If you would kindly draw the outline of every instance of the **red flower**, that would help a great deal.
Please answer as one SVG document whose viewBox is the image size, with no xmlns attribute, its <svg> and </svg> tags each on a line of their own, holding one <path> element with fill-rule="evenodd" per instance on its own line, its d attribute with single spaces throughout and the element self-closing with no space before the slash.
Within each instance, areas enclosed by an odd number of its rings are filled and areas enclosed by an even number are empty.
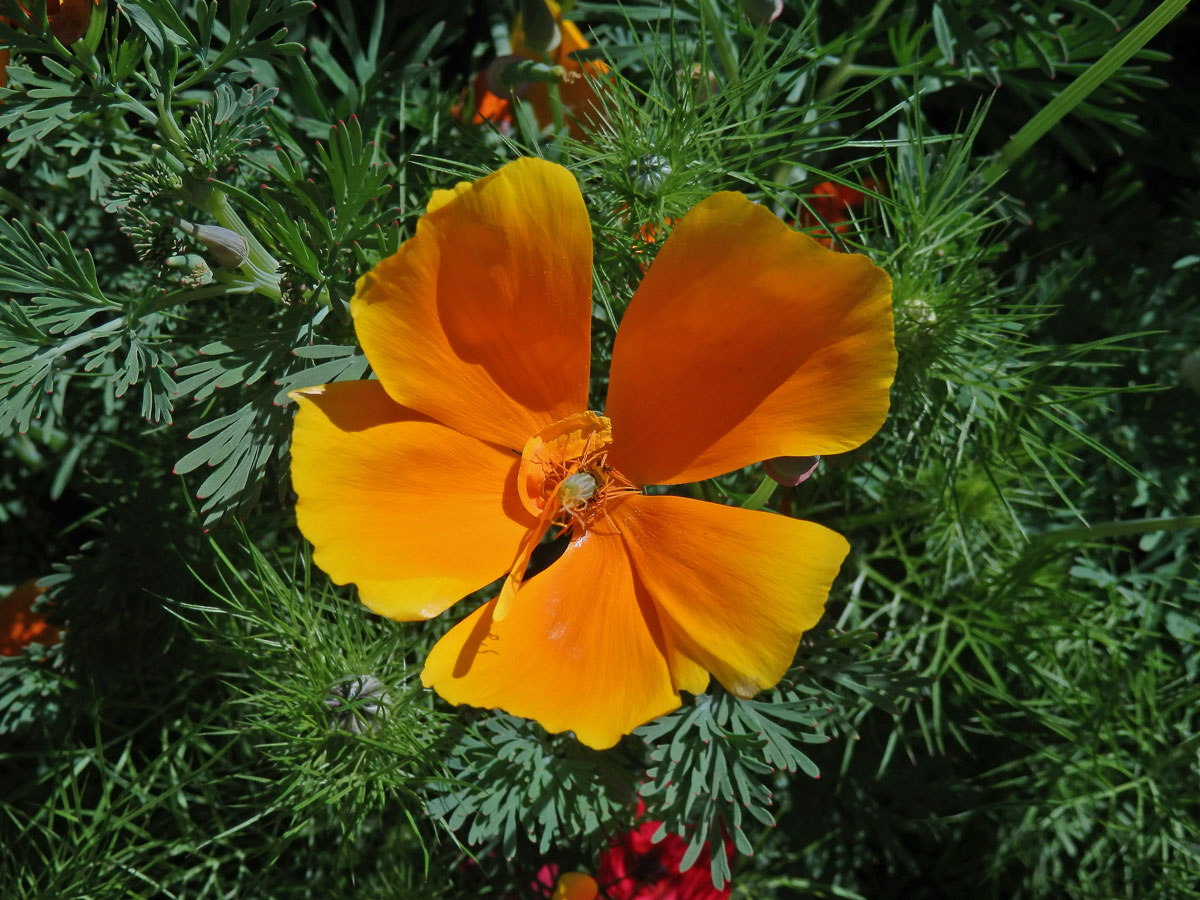
<svg viewBox="0 0 1200 900">
<path fill-rule="evenodd" d="M 58 643 L 61 638 L 61 630 L 47 621 L 44 614 L 33 611 L 33 606 L 44 590 L 37 586 L 36 580 L 30 580 L 14 588 L 0 603 L 0 656 L 20 656 L 28 644 L 36 642 L 48 646 Z"/>
<path fill-rule="evenodd" d="M 694 863 L 686 872 L 680 872 L 680 864 L 687 848 L 687 841 L 671 832 L 656 844 L 651 839 L 662 823 L 647 820 L 621 837 L 602 855 L 597 878 L 601 888 L 601 896 L 613 900 L 727 900 L 731 892 L 730 884 L 721 889 L 714 888 L 710 873 L 711 851 L 707 843 Z M 724 851 L 732 858 L 732 847 L 727 841 Z"/>
<path fill-rule="evenodd" d="M 851 220 L 850 210 L 864 206 L 867 197 L 861 190 L 827 181 L 814 187 L 806 207 L 802 207 L 797 216 L 796 226 L 803 229 L 816 229 L 808 232 L 824 246 L 829 247 L 833 245 L 832 237 L 827 229 L 831 228 L 834 233 L 845 233 Z M 877 185 L 874 179 L 867 179 L 862 186 L 873 191 Z"/>
</svg>

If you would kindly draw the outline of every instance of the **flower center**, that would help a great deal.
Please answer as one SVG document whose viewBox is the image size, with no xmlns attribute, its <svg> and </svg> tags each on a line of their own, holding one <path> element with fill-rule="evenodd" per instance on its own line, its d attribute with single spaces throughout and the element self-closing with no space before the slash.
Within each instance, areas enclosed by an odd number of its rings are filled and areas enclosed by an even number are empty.
<svg viewBox="0 0 1200 900">
<path fill-rule="evenodd" d="M 506 616 L 521 585 L 534 548 L 554 524 L 571 531 L 576 538 L 601 520 L 607 520 L 606 505 L 614 495 L 638 490 L 629 481 L 607 465 L 607 456 L 612 440 L 611 422 L 593 411 L 568 416 L 554 423 L 529 439 L 523 451 L 518 473 L 517 493 L 526 510 L 537 519 L 537 524 L 523 537 L 511 570 L 492 609 L 493 621 L 501 621 Z"/>
<path fill-rule="evenodd" d="M 630 482 L 605 464 L 612 439 L 611 422 L 592 411 L 569 416 L 549 426 L 529 439 L 524 449 L 518 477 L 518 493 L 525 508 L 540 519 L 585 529 L 603 512 L 606 502 L 614 493 L 631 490 Z"/>
</svg>

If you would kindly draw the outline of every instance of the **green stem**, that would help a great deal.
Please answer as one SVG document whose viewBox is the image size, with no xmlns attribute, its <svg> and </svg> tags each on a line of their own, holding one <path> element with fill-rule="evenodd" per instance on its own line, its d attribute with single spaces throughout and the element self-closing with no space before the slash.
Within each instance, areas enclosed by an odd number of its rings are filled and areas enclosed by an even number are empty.
<svg viewBox="0 0 1200 900">
<path fill-rule="evenodd" d="M 1200 516 L 1180 516 L 1118 521 L 1089 526 L 1058 529 L 1041 534 L 1034 540 L 1043 543 L 1049 543 L 1082 541 L 1166 531 L 1183 530 L 1200 528 Z"/>
<path fill-rule="evenodd" d="M 558 79 L 546 83 L 548 99 L 550 108 L 554 134 L 557 140 L 564 131 L 565 125 L 564 108 L 561 97 Z M 544 57 L 544 62 L 551 66 L 555 65 L 551 56 L 547 53 Z"/>
<path fill-rule="evenodd" d="M 873 34 L 876 26 L 893 0 L 877 0 L 864 27 L 858 30 L 858 35 L 850 43 L 839 61 L 816 93 L 816 99 L 823 100 L 833 95 L 849 77 L 856 73 L 853 63 L 857 54 L 869 35 Z"/>
<path fill-rule="evenodd" d="M 755 490 L 746 500 L 742 502 L 741 507 L 753 510 L 758 510 L 763 508 L 773 495 L 778 486 L 777 482 L 765 475 Z"/>
<path fill-rule="evenodd" d="M 715 0 L 700 0 L 698 5 L 704 27 L 710 35 L 729 84 L 735 84 L 738 80 L 739 67 L 736 51 L 725 30 L 723 19 L 716 5 Z"/>
<path fill-rule="evenodd" d="M 113 90 L 116 98 L 129 109 L 142 118 L 146 123 L 155 125 L 159 124 L 160 118 L 156 113 L 118 86 L 115 86 Z"/>
<path fill-rule="evenodd" d="M 1132 29 L 1114 46 L 1027 122 L 1001 149 L 994 160 L 982 169 L 981 176 L 989 186 L 1003 176 L 1014 162 L 1136 53 L 1183 9 L 1188 0 L 1164 0 L 1145 19 Z"/>
<path fill-rule="evenodd" d="M 175 120 L 169 105 L 168 95 L 164 92 L 159 94 L 156 103 L 158 111 L 156 123 L 162 135 L 177 147 L 181 149 L 188 145 L 185 137 Z"/>
<path fill-rule="evenodd" d="M 184 289 L 164 295 L 155 301 L 151 308 L 151 312 L 162 312 L 173 307 L 210 297 L 257 292 L 279 300 L 282 295 L 276 283 L 265 280 L 256 274 L 247 275 L 240 272 L 214 272 L 217 281 L 201 287 Z"/>
</svg>

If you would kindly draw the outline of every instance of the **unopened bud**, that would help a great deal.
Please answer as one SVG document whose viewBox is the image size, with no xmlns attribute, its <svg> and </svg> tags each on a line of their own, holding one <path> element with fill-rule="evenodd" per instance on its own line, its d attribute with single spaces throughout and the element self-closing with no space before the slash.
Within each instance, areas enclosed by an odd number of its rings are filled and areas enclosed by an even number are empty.
<svg viewBox="0 0 1200 900">
<path fill-rule="evenodd" d="M 512 100 L 524 96 L 528 89 L 529 83 L 509 74 L 509 70 L 526 61 L 524 57 L 511 54 L 497 57 L 490 63 L 485 71 L 485 79 L 488 90 L 496 96 Z"/>
<path fill-rule="evenodd" d="M 656 192 L 662 185 L 666 178 L 672 174 L 672 167 L 665 157 L 655 154 L 641 157 L 630 164 L 629 173 L 638 191 L 644 194 Z"/>
<path fill-rule="evenodd" d="M 1183 360 L 1180 369 L 1180 380 L 1195 393 L 1200 395 L 1200 348 L 1189 353 Z"/>
<path fill-rule="evenodd" d="M 166 258 L 165 265 L 169 268 L 181 269 L 185 270 L 180 282 L 186 287 L 199 287 L 213 282 L 212 272 L 206 260 L 198 254 L 187 254 Z"/>
<path fill-rule="evenodd" d="M 331 695 L 323 701 L 329 709 L 333 723 L 339 728 L 354 734 L 378 730 L 381 724 L 377 716 L 387 707 L 388 694 L 383 682 L 371 675 L 353 676 L 331 688 Z"/>
<path fill-rule="evenodd" d="M 797 457 L 779 457 L 765 460 L 763 464 L 765 473 L 782 486 L 795 486 L 807 480 L 813 473 L 819 464 L 820 455 Z"/>
<path fill-rule="evenodd" d="M 772 22 L 782 13 L 783 5 L 782 0 L 741 0 L 741 7 L 744 15 L 751 21 L 757 24 L 764 24 Z"/>
<path fill-rule="evenodd" d="M 535 53 L 550 53 L 558 47 L 561 41 L 561 34 L 553 15 L 544 0 L 522 0 L 522 22 L 525 48 Z"/>
<path fill-rule="evenodd" d="M 246 239 L 234 231 L 220 226 L 201 225 L 177 218 L 176 223 L 180 229 L 196 238 L 209 249 L 218 265 L 228 268 L 239 268 L 248 257 L 249 248 Z"/>
<path fill-rule="evenodd" d="M 693 64 L 690 70 L 690 90 L 693 102 L 698 105 L 707 102 L 720 92 L 720 84 L 715 73 L 711 70 L 706 69 L 700 62 Z"/>
</svg>

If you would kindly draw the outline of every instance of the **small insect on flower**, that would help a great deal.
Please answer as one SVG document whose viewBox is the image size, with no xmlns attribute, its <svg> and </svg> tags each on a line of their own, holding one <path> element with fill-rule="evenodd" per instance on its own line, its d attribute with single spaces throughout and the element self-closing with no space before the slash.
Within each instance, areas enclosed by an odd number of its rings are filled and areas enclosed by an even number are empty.
<svg viewBox="0 0 1200 900">
<path fill-rule="evenodd" d="M 558 493 L 561 506 L 568 511 L 576 512 L 582 509 L 595 495 L 597 487 L 597 482 L 594 476 L 583 471 L 570 476 L 563 480 L 559 487 Z"/>
<path fill-rule="evenodd" d="M 580 514 L 596 494 L 598 486 L 597 479 L 591 474 L 584 472 L 578 472 L 564 479 L 560 484 L 557 491 L 557 498 L 561 509 L 575 519 L 582 528 L 585 524 Z"/>
</svg>

